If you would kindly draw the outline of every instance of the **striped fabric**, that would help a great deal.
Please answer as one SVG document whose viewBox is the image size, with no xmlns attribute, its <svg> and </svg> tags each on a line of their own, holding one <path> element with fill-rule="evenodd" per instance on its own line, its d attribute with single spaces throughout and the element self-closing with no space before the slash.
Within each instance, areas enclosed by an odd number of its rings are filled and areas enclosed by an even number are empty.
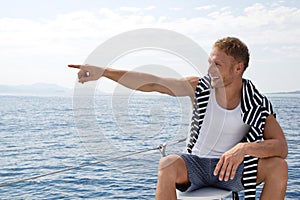
<svg viewBox="0 0 300 200">
<path fill-rule="evenodd" d="M 243 79 L 243 89 L 241 102 L 241 106 L 242 118 L 244 122 L 250 126 L 250 130 L 241 142 L 259 142 L 263 140 L 263 135 L 266 118 L 271 114 L 274 114 L 272 106 L 270 102 L 267 98 L 259 93 L 250 80 Z M 200 79 L 199 80 L 195 93 L 194 104 L 194 108 L 192 118 L 190 134 L 189 140 L 187 146 L 187 152 L 192 154 L 192 150 L 197 140 L 203 121 L 208 103 L 210 92 L 210 79 L 208 75 Z M 256 184 L 257 172 L 258 158 L 247 155 L 244 158 L 244 169 L 243 178 L 245 197 L 246 200 L 255 199 L 256 195 Z"/>
</svg>

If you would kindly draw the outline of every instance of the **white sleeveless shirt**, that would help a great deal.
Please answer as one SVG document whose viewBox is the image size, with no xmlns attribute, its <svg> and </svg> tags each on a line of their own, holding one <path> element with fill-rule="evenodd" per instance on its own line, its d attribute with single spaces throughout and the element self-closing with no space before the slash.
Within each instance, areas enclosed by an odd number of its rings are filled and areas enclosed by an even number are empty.
<svg viewBox="0 0 300 200">
<path fill-rule="evenodd" d="M 222 154 L 223 154 L 241 141 L 245 136 L 249 130 L 250 126 L 244 123 L 241 116 L 241 110 L 240 103 L 234 110 L 228 110 L 223 108 L 217 103 L 215 95 L 215 89 L 212 89 L 210 95 L 204 120 L 202 126 L 200 130 L 199 137 L 192 151 L 192 154 L 197 155 L 201 157 L 212 158 L 220 158 Z"/>
</svg>

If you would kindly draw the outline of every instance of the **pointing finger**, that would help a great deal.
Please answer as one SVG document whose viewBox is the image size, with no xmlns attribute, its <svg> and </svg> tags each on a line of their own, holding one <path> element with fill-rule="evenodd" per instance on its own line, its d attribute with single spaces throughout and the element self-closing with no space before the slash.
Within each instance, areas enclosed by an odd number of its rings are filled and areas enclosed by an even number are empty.
<svg viewBox="0 0 300 200">
<path fill-rule="evenodd" d="M 73 68 L 75 68 L 80 69 L 81 65 L 79 65 L 69 64 L 68 67 Z"/>
</svg>

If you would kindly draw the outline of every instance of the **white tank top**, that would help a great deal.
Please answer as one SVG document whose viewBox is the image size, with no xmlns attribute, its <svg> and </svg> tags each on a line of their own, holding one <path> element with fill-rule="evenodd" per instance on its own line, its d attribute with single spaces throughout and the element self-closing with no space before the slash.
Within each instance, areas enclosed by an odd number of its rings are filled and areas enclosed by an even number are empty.
<svg viewBox="0 0 300 200">
<path fill-rule="evenodd" d="M 234 146 L 242 140 L 249 130 L 250 126 L 246 124 L 242 121 L 240 103 L 236 108 L 232 110 L 227 110 L 218 105 L 215 96 L 215 89 L 212 89 L 211 92 L 207 108 L 202 126 L 200 130 L 199 137 L 192 151 L 192 154 L 197 155 L 201 157 L 214 158 L 220 158 L 222 154 L 223 154 Z"/>
</svg>

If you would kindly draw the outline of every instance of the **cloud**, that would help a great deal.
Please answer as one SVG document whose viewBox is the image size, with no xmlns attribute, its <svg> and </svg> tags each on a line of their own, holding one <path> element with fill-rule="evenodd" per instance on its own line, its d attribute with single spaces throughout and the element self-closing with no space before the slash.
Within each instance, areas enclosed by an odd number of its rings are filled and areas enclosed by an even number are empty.
<svg viewBox="0 0 300 200">
<path fill-rule="evenodd" d="M 149 6 L 144 9 L 146 10 L 153 10 L 157 8 L 154 6 Z"/>
<path fill-rule="evenodd" d="M 119 10 L 121 11 L 134 12 L 134 13 L 142 10 L 140 9 L 142 8 L 134 7 L 120 7 Z"/>
<path fill-rule="evenodd" d="M 47 42 L 55 41 L 58 43 L 63 40 L 89 40 L 102 39 L 127 30 L 144 27 L 150 27 L 167 28 L 200 38 L 209 36 L 213 39 L 220 34 L 228 34 L 233 33 L 249 39 L 254 44 L 280 43 L 285 44 L 300 43 L 300 8 L 279 6 L 268 7 L 263 4 L 256 3 L 246 8 L 239 14 L 233 13 L 229 7 L 225 7 L 213 10 L 214 5 L 210 5 L 194 8 L 198 10 L 206 9 L 212 11 L 206 16 L 180 18 L 152 15 L 143 13 L 141 8 L 133 7 L 122 7 L 115 9 L 102 8 L 97 11 L 79 11 L 58 15 L 55 19 L 42 20 L 16 19 L 4 18 L 0 19 L 0 36 L 3 41 L 1 45 L 18 45 L 22 46 L 30 45 L 47 44 Z M 150 10 L 156 7 L 150 6 L 143 10 Z M 173 10 L 180 10 L 180 8 L 170 8 Z M 127 14 L 122 11 L 128 12 Z"/>
<path fill-rule="evenodd" d="M 216 36 L 220 33 L 225 34 L 236 34 L 248 39 L 253 44 L 265 45 L 266 44 L 291 44 L 300 43 L 300 9 L 295 7 L 277 6 L 270 7 L 257 3 L 245 8 L 241 13 L 237 14 L 231 11 L 230 7 L 224 7 L 219 10 L 213 11 L 206 16 L 208 17 L 201 17 L 187 20 L 187 24 L 191 25 L 189 22 L 193 21 L 200 35 L 209 34 L 212 36 Z"/>
<path fill-rule="evenodd" d="M 182 9 L 183 8 L 176 7 L 173 7 L 169 8 L 169 10 L 174 11 L 181 11 Z"/>
<path fill-rule="evenodd" d="M 217 6 L 215 5 L 207 5 L 203 6 L 196 7 L 193 9 L 200 11 L 205 11 L 210 10 L 215 7 Z"/>
<path fill-rule="evenodd" d="M 42 74 L 46 69 L 50 71 L 70 62 L 83 62 L 87 55 L 101 43 L 115 35 L 132 29 L 153 27 L 156 28 L 164 28 L 177 31 L 197 41 L 205 50 L 209 51 L 212 44 L 218 38 L 230 35 L 239 37 L 252 47 L 257 47 L 266 53 L 271 53 L 281 58 L 296 59 L 300 53 L 300 9 L 296 7 L 277 5 L 267 6 L 266 4 L 256 3 L 242 9 L 238 12 L 233 12 L 230 6 L 219 8 L 213 5 L 201 6 L 195 8 L 195 12 L 206 9 L 207 15 L 188 15 L 184 18 L 169 16 L 168 13 L 160 15 L 148 11 L 159 9 L 154 6 L 141 8 L 133 7 L 123 7 L 115 9 L 102 8 L 94 11 L 82 10 L 61 14 L 49 19 L 0 18 L 0 50 L 2 61 L 5 65 L 18 67 L 24 65 L 35 67 L 43 66 Z M 179 11 L 180 8 L 173 7 L 171 11 Z M 16 70 L 7 73 L 16 73 Z"/>
</svg>

